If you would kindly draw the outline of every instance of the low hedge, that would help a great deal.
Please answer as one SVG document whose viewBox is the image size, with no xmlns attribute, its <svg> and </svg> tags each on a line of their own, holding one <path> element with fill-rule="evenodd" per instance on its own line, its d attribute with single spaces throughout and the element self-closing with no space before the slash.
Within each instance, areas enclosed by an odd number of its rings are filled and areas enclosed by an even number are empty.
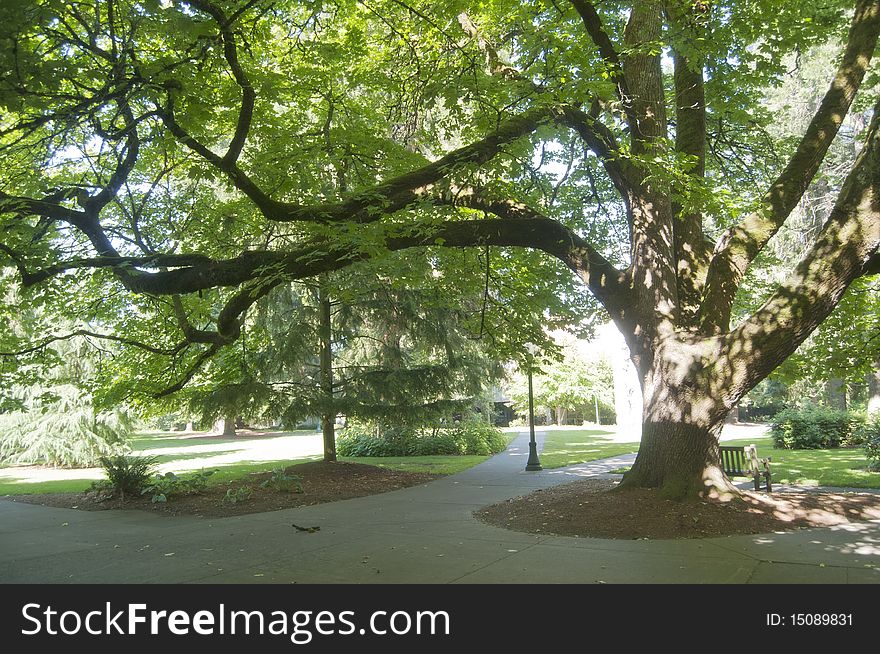
<svg viewBox="0 0 880 654">
<path fill-rule="evenodd" d="M 810 407 L 803 409 L 786 409 L 776 414 L 771 421 L 771 434 L 776 448 L 787 449 L 826 449 L 864 445 L 869 435 L 866 429 L 867 423 L 864 414 L 821 407 Z"/>
<path fill-rule="evenodd" d="M 490 455 L 504 450 L 507 442 L 499 428 L 478 420 L 470 420 L 447 427 L 419 428 L 415 427 L 403 427 L 381 428 L 374 424 L 362 423 L 350 424 L 337 441 L 337 453 L 342 456 L 360 457 L 416 456 L 439 455 Z"/>
</svg>

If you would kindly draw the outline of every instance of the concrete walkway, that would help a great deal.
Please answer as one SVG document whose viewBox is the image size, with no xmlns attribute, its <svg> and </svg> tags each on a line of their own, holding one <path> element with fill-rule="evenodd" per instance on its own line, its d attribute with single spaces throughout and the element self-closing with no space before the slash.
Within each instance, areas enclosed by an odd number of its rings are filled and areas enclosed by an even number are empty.
<svg viewBox="0 0 880 654">
<path fill-rule="evenodd" d="M 880 522 L 786 533 L 679 541 L 629 541 L 530 535 L 485 525 L 472 518 L 472 512 L 484 505 L 592 475 L 601 475 L 633 460 L 629 455 L 562 469 L 526 474 L 527 434 L 522 434 L 501 454 L 465 472 L 418 487 L 324 505 L 220 519 L 170 517 L 135 511 L 87 512 L 0 501 L 0 582 L 230 583 L 600 583 L 880 583 Z M 312 534 L 295 531 L 290 524 L 322 527 Z"/>
</svg>

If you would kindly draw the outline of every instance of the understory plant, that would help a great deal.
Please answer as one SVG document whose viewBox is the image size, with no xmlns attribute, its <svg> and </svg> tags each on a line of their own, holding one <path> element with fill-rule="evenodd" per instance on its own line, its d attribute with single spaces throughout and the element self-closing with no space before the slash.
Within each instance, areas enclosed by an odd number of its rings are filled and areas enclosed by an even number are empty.
<svg viewBox="0 0 880 654">
<path fill-rule="evenodd" d="M 209 477 L 217 470 L 203 470 L 184 476 L 179 476 L 172 472 L 167 472 L 163 475 L 158 475 L 141 490 L 141 494 L 152 494 L 152 503 L 165 503 L 171 496 L 199 494 L 207 487 Z"/>
<path fill-rule="evenodd" d="M 303 493 L 302 479 L 300 476 L 288 473 L 282 468 L 277 468 L 272 471 L 271 476 L 260 484 L 260 487 L 266 489 L 272 489 L 279 492 L 286 492 Z"/>
<path fill-rule="evenodd" d="M 500 429 L 475 416 L 461 421 L 454 421 L 429 427 L 398 426 L 388 427 L 365 422 L 352 422 L 337 442 L 337 453 L 343 456 L 360 457 L 449 455 L 488 455 L 503 451 L 507 442 Z"/>
<path fill-rule="evenodd" d="M 124 500 L 126 494 L 138 496 L 149 483 L 158 462 L 158 457 L 117 455 L 109 457 L 101 457 L 100 462 L 107 479 L 92 484 L 92 491 L 107 492 L 111 495 L 119 495 Z"/>
<path fill-rule="evenodd" d="M 864 429 L 866 423 L 864 415 L 856 412 L 831 409 L 819 406 L 800 409 L 788 408 L 775 415 L 771 422 L 771 433 L 775 447 L 785 449 L 826 449 L 861 445 L 866 437 Z"/>
<path fill-rule="evenodd" d="M 869 461 L 869 470 L 880 471 L 880 412 L 875 412 L 866 421 L 862 431 L 862 435 L 864 439 L 864 446 L 866 457 Z"/>
<path fill-rule="evenodd" d="M 253 491 L 249 486 L 243 485 L 236 489 L 229 488 L 226 493 L 222 501 L 225 503 L 234 505 L 248 500 L 251 498 Z"/>
</svg>

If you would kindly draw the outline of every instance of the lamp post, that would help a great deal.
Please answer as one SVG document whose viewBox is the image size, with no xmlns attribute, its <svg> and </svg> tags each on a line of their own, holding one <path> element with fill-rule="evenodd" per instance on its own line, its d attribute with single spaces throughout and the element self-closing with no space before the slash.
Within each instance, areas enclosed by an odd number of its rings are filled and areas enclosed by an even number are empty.
<svg viewBox="0 0 880 654">
<path fill-rule="evenodd" d="M 528 344 L 527 348 L 529 352 L 527 368 L 528 388 L 529 414 L 530 441 L 529 444 L 529 455 L 525 471 L 539 471 L 543 469 L 538 456 L 535 438 L 534 417 L 533 386 L 532 374 L 534 358 L 537 348 L 532 344 Z"/>
</svg>

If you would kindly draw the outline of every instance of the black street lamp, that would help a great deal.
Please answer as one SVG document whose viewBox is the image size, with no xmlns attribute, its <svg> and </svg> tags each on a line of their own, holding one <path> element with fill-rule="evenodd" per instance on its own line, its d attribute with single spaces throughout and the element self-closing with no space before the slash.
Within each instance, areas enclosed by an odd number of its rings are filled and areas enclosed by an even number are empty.
<svg viewBox="0 0 880 654">
<path fill-rule="evenodd" d="M 529 413 L 530 441 L 529 444 L 529 455 L 525 471 L 539 471 L 543 469 L 538 456 L 535 438 L 534 417 L 533 386 L 532 373 L 534 357 L 533 346 L 529 348 L 530 354 L 527 366 Z"/>
</svg>

